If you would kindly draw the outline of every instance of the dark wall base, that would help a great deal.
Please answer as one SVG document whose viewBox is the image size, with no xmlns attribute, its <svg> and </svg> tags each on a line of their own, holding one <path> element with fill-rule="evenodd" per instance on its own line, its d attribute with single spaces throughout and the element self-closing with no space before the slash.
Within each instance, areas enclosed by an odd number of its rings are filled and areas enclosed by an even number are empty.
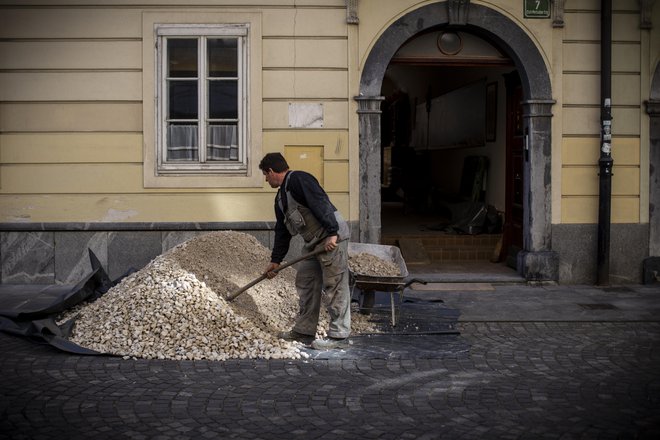
<svg viewBox="0 0 660 440">
<path fill-rule="evenodd" d="M 595 284 L 597 280 L 597 267 L 596 263 L 597 249 L 597 225 L 593 224 L 553 225 L 552 232 L 552 246 L 559 256 L 559 282 L 563 284 Z M 649 229 L 648 224 L 612 224 L 610 232 L 610 284 L 636 284 L 642 282 L 642 270 L 643 260 L 648 256 L 649 242 Z"/>
<path fill-rule="evenodd" d="M 558 281 L 559 263 L 558 253 L 552 251 L 532 252 L 520 251 L 517 257 L 517 265 L 519 273 L 528 281 Z"/>
<path fill-rule="evenodd" d="M 234 230 L 252 234 L 267 248 L 272 249 L 274 238 L 273 223 L 257 223 L 169 224 L 50 224 L 4 225 L 0 230 L 0 257 L 1 263 L 0 284 L 74 284 L 91 271 L 88 249 L 93 251 L 112 280 L 117 279 L 131 269 L 139 270 L 160 254 L 189 239 L 216 230 Z M 302 240 L 296 237 L 292 241 L 287 259 L 297 256 L 302 246 Z M 353 235 L 357 229 L 357 224 L 352 224 Z M 265 268 L 269 261 L 264 261 Z"/>
<path fill-rule="evenodd" d="M 199 225 L 173 224 L 149 224 L 149 229 L 143 223 L 139 229 L 133 224 L 115 224 L 114 231 L 108 223 L 95 230 L 94 225 L 67 224 L 31 224 L 0 228 L 1 284 L 38 284 L 75 283 L 91 270 L 88 254 L 88 248 L 94 252 L 111 278 L 116 279 L 131 269 L 140 269 L 155 257 L 182 242 L 213 230 L 237 230 L 252 234 L 267 248 L 272 248 L 274 236 L 272 231 L 273 223 L 242 223 Z M 577 225 L 554 225 L 552 237 L 553 252 L 522 252 L 519 260 L 522 276 L 531 281 L 558 281 L 562 284 L 596 284 L 596 225 Z M 644 279 L 643 264 L 648 255 L 649 243 L 649 224 L 612 224 L 611 233 L 610 284 L 642 283 Z M 289 255 L 298 256 L 302 242 L 294 238 Z M 351 222 L 352 240 L 358 240 L 358 223 Z"/>
</svg>

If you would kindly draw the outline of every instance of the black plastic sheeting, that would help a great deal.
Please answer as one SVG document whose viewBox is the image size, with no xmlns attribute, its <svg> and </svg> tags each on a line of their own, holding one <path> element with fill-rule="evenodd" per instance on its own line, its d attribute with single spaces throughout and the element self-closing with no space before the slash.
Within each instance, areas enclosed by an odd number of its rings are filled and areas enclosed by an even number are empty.
<svg viewBox="0 0 660 440">
<path fill-rule="evenodd" d="M 399 335 L 442 334 L 450 334 L 457 333 L 455 329 L 460 313 L 458 309 L 450 309 L 443 305 L 441 300 L 423 300 L 406 296 L 399 291 L 389 292 L 374 291 L 374 304 L 372 308 L 361 309 L 362 313 L 368 313 L 371 317 L 371 321 L 377 325 L 379 332 Z M 362 305 L 360 289 L 355 288 L 353 294 L 353 300 Z M 396 325 L 392 326 L 392 300 L 394 304 L 395 318 Z"/>
<path fill-rule="evenodd" d="M 446 209 L 451 213 L 451 223 L 441 223 L 428 226 L 428 229 L 441 231 L 451 234 L 467 234 L 471 235 L 500 233 L 502 229 L 502 219 L 495 208 L 482 202 L 468 202 L 450 203 L 446 205 Z"/>
<path fill-rule="evenodd" d="M 470 345 L 460 336 L 460 332 L 455 329 L 460 314 L 459 310 L 448 308 L 438 301 L 425 301 L 405 298 L 405 294 L 402 300 L 397 299 L 395 294 L 396 326 L 391 325 L 391 306 L 389 302 L 390 295 L 377 292 L 376 303 L 370 314 L 372 320 L 378 325 L 380 333 L 351 336 L 349 348 L 323 351 L 304 349 L 311 359 L 357 359 L 361 358 L 376 359 L 434 359 L 469 351 Z"/>
<path fill-rule="evenodd" d="M 469 351 L 470 346 L 461 336 L 456 327 L 460 314 L 459 310 L 446 307 L 441 300 L 428 301 L 411 298 L 407 298 L 405 294 L 376 291 L 374 306 L 368 310 L 371 320 L 378 328 L 379 333 L 364 335 L 351 335 L 348 348 L 321 351 L 308 348 L 303 349 L 310 359 L 324 360 L 337 359 L 358 359 L 362 358 L 373 359 L 436 359 Z M 394 303 L 396 325 L 392 326 L 392 299 Z M 357 288 L 352 299 L 359 299 L 360 292 Z"/>
<path fill-rule="evenodd" d="M 55 319 L 62 312 L 84 301 L 93 301 L 109 290 L 117 281 L 111 281 L 96 256 L 89 250 L 92 272 L 75 285 L 3 285 L 0 297 L 0 330 L 12 334 L 26 337 L 36 342 L 49 344 L 61 350 L 78 354 L 103 354 L 80 346 L 68 340 L 74 321 L 70 320 L 62 325 L 57 325 Z"/>
</svg>

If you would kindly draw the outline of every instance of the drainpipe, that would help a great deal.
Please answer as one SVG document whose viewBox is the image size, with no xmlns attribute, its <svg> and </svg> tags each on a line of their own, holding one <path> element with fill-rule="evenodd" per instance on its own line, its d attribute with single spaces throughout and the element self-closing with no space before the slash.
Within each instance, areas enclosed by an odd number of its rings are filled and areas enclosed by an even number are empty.
<svg viewBox="0 0 660 440">
<path fill-rule="evenodd" d="M 611 0 L 601 0 L 601 141 L 599 163 L 599 200 L 597 241 L 598 239 L 597 262 L 597 285 L 609 285 L 610 241 L 611 211 L 611 193 L 613 161 L 611 155 L 611 123 L 612 119 L 611 112 L 611 49 L 612 7 Z"/>
</svg>

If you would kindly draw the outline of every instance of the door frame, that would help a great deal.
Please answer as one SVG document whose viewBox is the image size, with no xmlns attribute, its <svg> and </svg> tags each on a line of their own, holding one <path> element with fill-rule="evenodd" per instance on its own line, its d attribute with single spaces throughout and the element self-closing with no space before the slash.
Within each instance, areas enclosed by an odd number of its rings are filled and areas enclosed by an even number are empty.
<svg viewBox="0 0 660 440">
<path fill-rule="evenodd" d="M 539 50 L 523 29 L 509 18 L 489 7 L 464 1 L 451 0 L 422 6 L 403 15 L 383 31 L 368 54 L 361 76 L 360 93 L 355 99 L 358 103 L 360 176 L 359 213 L 359 235 L 362 242 L 376 243 L 380 242 L 381 226 L 380 178 L 381 168 L 380 145 L 380 104 L 384 98 L 380 95 L 383 78 L 390 61 L 398 49 L 410 38 L 433 27 L 451 25 L 456 29 L 474 33 L 492 42 L 513 60 L 521 78 L 523 90 L 525 153 L 523 251 L 518 254 L 518 272 L 528 280 L 558 281 L 559 260 L 551 245 L 551 205 L 552 201 L 551 168 L 551 109 L 555 102 L 552 98 L 550 75 Z"/>
<path fill-rule="evenodd" d="M 522 94 L 520 78 L 516 70 L 504 75 L 506 94 L 506 123 L 505 194 L 505 212 L 503 230 L 502 247 L 500 257 L 506 259 L 508 266 L 517 267 L 516 254 L 512 254 L 511 245 L 517 250 L 522 250 L 523 246 L 522 240 L 523 212 L 520 212 L 523 202 L 521 193 L 517 204 L 516 190 L 522 190 L 523 142 L 522 113 Z M 515 182 L 520 179 L 520 184 Z M 515 172 L 519 170 L 520 174 Z"/>
<path fill-rule="evenodd" d="M 646 111 L 650 118 L 649 131 L 649 219 L 649 257 L 660 256 L 660 62 L 657 63 L 651 84 L 649 99 L 646 103 Z"/>
</svg>

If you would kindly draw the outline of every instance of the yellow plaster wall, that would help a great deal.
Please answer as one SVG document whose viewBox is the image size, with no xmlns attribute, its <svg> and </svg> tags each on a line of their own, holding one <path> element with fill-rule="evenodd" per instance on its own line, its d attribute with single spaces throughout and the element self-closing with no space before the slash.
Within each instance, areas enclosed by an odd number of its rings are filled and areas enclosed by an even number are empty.
<svg viewBox="0 0 660 440">
<path fill-rule="evenodd" d="M 264 55 L 263 68 L 296 68 L 300 67 L 315 68 L 327 68 L 346 69 L 347 48 L 346 40 L 338 38 L 311 38 L 291 39 L 264 39 Z"/>
<path fill-rule="evenodd" d="M 21 164 L 38 163 L 42 164 L 55 163 L 91 163 L 96 162 L 109 163 L 120 162 L 137 163 L 142 162 L 142 135 L 134 133 L 13 133 L 2 135 L 2 164 Z"/>
<path fill-rule="evenodd" d="M 323 146 L 319 146 L 285 145 L 283 155 L 284 155 L 291 169 L 305 171 L 315 176 L 319 182 L 323 187 L 324 183 L 323 150 Z"/>
<path fill-rule="evenodd" d="M 327 191 L 332 192 L 347 192 L 349 189 L 348 183 L 349 177 L 349 163 L 345 161 L 343 162 L 325 162 L 324 164 L 325 186 Z"/>
<path fill-rule="evenodd" d="M 264 189 L 263 193 L 253 194 L 249 197 L 239 193 L 222 194 L 214 193 L 171 194 L 167 193 L 145 194 L 108 194 L 14 195 L 0 195 L 0 202 L 3 208 L 3 222 L 69 222 L 71 217 L 76 217 L 82 208 L 86 211 L 90 222 L 112 222 L 116 221 L 137 222 L 149 222 L 156 217 L 161 222 L 223 222 L 236 221 L 237 217 L 244 221 L 274 221 L 273 207 L 274 190 Z M 331 201 L 343 212 L 348 206 L 348 196 L 344 194 L 331 194 Z M 255 205 L 260 206 L 258 210 L 253 209 Z"/>
<path fill-rule="evenodd" d="M 357 191 L 351 202 L 349 154 L 349 104 L 348 37 L 344 0 L 267 0 L 263 1 L 197 0 L 190 5 L 170 0 L 146 0 L 136 7 L 134 1 L 110 0 L 103 6 L 85 0 L 54 1 L 44 8 L 41 1 L 0 1 L 4 9 L 0 15 L 0 189 L 0 222 L 85 222 L 112 221 L 143 222 L 264 221 L 273 220 L 272 206 L 273 190 L 264 182 L 253 188 L 232 188 L 213 184 L 200 188 L 145 188 L 142 181 L 143 157 L 143 120 L 143 84 L 143 14 L 156 11 L 190 13 L 192 5 L 200 15 L 207 13 L 259 13 L 261 30 L 259 60 L 263 68 L 258 80 L 262 98 L 260 107 L 251 109 L 263 118 L 261 153 L 312 145 L 321 153 L 311 159 L 311 165 L 320 171 L 330 197 L 346 218 L 357 219 Z M 289 127 L 288 121 L 289 102 L 321 103 L 324 110 L 324 128 L 306 129 Z"/>
<path fill-rule="evenodd" d="M 576 224 L 593 223 L 597 223 L 598 197 L 578 196 L 572 197 L 562 196 L 562 211 L 564 215 L 562 219 L 563 223 L 572 223 Z M 612 196 L 611 222 L 616 223 L 636 223 L 640 221 L 639 214 L 639 200 L 635 198 L 631 197 Z"/>
<path fill-rule="evenodd" d="M 91 133 L 108 132 L 137 133 L 142 131 L 142 106 L 140 102 L 106 102 L 22 102 L 0 103 L 0 134 L 33 132 L 50 133 Z"/>
<path fill-rule="evenodd" d="M 305 70 L 277 70 L 273 71 L 265 70 L 263 76 L 264 98 L 292 99 L 294 98 L 315 99 L 331 98 L 346 99 L 347 79 L 345 71 L 335 71 L 319 70 L 315 71 Z"/>
<path fill-rule="evenodd" d="M 295 131 L 267 131 L 264 135 L 264 153 L 273 152 L 283 152 L 284 145 L 323 145 L 323 156 L 326 161 L 348 160 L 348 134 L 346 131 L 318 130 L 301 130 Z"/>
<path fill-rule="evenodd" d="M 600 138 L 600 2 L 593 0 L 566 2 L 562 57 L 563 62 L 561 119 L 563 128 L 561 143 L 562 166 L 561 175 L 561 223 L 597 223 L 598 207 L 598 165 Z M 640 105 L 643 99 L 642 62 L 642 36 L 639 26 L 639 5 L 631 0 L 614 2 L 613 17 L 612 78 L 613 129 L 612 154 L 614 162 L 612 185 L 612 221 L 616 223 L 636 223 L 644 220 L 644 208 L 640 202 L 648 192 L 646 175 L 642 169 L 641 141 L 644 136 L 642 129 L 643 110 Z"/>
<path fill-rule="evenodd" d="M 563 139 L 562 152 L 563 164 L 567 166 L 570 165 L 592 165 L 597 163 L 599 158 L 599 147 L 600 139 L 595 137 L 580 137 L 576 138 L 566 137 Z M 639 138 L 633 137 L 629 138 L 619 137 L 613 140 L 612 155 L 614 162 L 618 165 L 628 165 L 637 166 L 640 162 L 640 142 Z"/>
<path fill-rule="evenodd" d="M 567 196 L 597 196 L 599 191 L 598 184 L 598 180 L 593 177 L 598 175 L 599 171 L 598 166 L 566 166 L 563 171 L 564 178 L 572 184 L 563 190 L 563 194 Z M 639 167 L 633 166 L 622 166 L 613 172 L 612 185 L 612 194 L 618 196 L 629 196 L 636 197 L 639 193 Z"/>
<path fill-rule="evenodd" d="M 4 70 L 9 69 L 141 69 L 141 45 L 139 41 L 112 40 L 108 41 L 39 41 L 20 41 L 0 42 L 0 69 Z"/>
<path fill-rule="evenodd" d="M 0 221 L 100 221 L 110 209 L 138 212 L 124 221 L 234 221 L 271 219 L 271 213 L 262 202 L 272 199 L 272 190 L 265 185 L 248 190 L 213 186 L 197 189 L 145 189 L 135 173 L 142 163 L 143 126 L 142 97 L 143 11 L 166 10 L 170 12 L 191 10 L 175 0 L 143 0 L 138 8 L 131 0 L 109 0 L 104 7 L 85 0 L 52 1 L 47 8 L 38 0 L 13 1 L 1 0 L 0 36 Z M 322 166 L 326 188 L 346 218 L 357 219 L 358 168 L 356 103 L 352 99 L 359 91 L 359 70 L 378 37 L 395 19 L 430 1 L 408 0 L 359 0 L 360 26 L 347 26 L 344 0 L 195 0 L 199 12 L 245 11 L 261 13 L 263 152 L 282 151 L 285 145 L 322 145 Z M 480 1 L 519 23 L 539 49 L 550 70 L 558 103 L 552 111 L 561 135 L 553 137 L 553 155 L 561 156 L 559 177 L 561 196 L 553 201 L 562 223 L 595 223 L 597 198 L 592 191 L 598 175 L 593 170 L 598 157 L 599 111 L 599 0 L 575 0 L 565 3 L 565 28 L 555 29 L 546 21 L 524 20 L 520 0 Z M 648 197 L 648 173 L 640 169 L 644 160 L 644 113 L 639 103 L 646 98 L 648 73 L 643 72 L 645 54 L 636 0 L 615 1 L 613 58 L 614 172 L 613 222 L 634 222 L 645 219 L 640 201 Z M 322 103 L 325 123 L 322 129 L 293 129 L 289 126 L 287 109 L 289 102 Z M 560 49 L 552 45 L 560 33 Z M 116 209 L 108 200 L 121 200 Z M 173 200 L 180 209 L 171 210 Z M 650 53 L 658 44 L 651 41 Z"/>
</svg>

